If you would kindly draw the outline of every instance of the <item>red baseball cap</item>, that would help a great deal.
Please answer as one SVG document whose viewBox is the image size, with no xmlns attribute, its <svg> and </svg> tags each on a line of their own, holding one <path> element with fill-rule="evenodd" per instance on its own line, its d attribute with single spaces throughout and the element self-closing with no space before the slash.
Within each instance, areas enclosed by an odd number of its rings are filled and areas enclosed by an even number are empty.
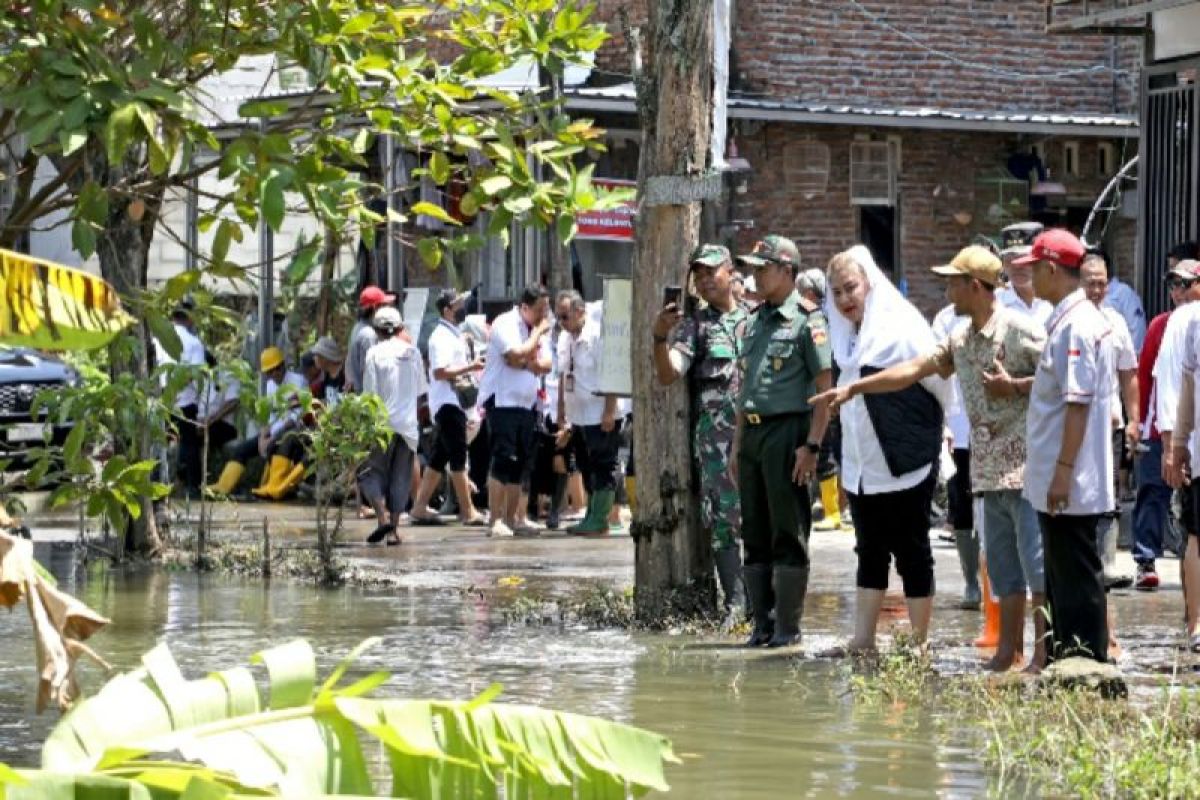
<svg viewBox="0 0 1200 800">
<path fill-rule="evenodd" d="M 389 305 L 395 302 L 396 296 L 392 294 L 387 294 L 383 290 L 376 286 L 368 286 L 361 291 L 359 299 L 359 307 L 363 309 L 376 308 L 380 306 Z"/>
<path fill-rule="evenodd" d="M 1075 235 L 1064 229 L 1058 228 L 1045 231 L 1034 239 L 1030 253 L 1015 259 L 1012 264 L 1027 265 L 1040 261 L 1047 261 L 1071 269 L 1079 269 L 1087 253 L 1085 246 Z"/>
</svg>

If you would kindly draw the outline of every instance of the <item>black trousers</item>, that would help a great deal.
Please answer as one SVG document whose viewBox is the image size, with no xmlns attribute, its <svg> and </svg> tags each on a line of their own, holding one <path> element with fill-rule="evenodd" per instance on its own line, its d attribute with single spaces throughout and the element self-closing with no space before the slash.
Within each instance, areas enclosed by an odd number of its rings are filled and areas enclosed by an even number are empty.
<svg viewBox="0 0 1200 800">
<path fill-rule="evenodd" d="M 796 449 L 805 443 L 810 425 L 810 414 L 764 417 L 759 425 L 745 424 L 742 430 L 738 461 L 738 478 L 742 517 L 742 533 L 745 550 L 745 563 L 807 567 L 809 563 L 809 536 L 811 525 L 811 506 L 807 486 L 798 485 L 792 480 Z"/>
<path fill-rule="evenodd" d="M 185 486 L 191 489 L 199 489 L 203 481 L 201 466 L 201 451 L 202 445 L 201 432 L 195 423 L 197 418 L 198 407 L 195 403 L 181 408 L 177 410 L 182 419 L 178 420 L 178 473 Z"/>
<path fill-rule="evenodd" d="M 576 426 L 575 436 L 580 437 L 584 446 L 581 450 L 584 454 L 580 468 L 583 473 L 586 488 L 590 492 L 616 489 L 615 473 L 622 439 L 621 434 L 621 421 L 618 420 L 612 431 L 606 432 L 598 425 Z M 576 450 L 576 458 L 580 456 L 580 450 Z"/>
<path fill-rule="evenodd" d="M 444 473 L 448 464 L 450 472 L 462 472 L 466 469 L 468 453 L 467 431 L 468 421 L 465 412 L 459 407 L 448 404 L 442 406 L 434 417 L 436 425 L 433 448 L 429 460 L 429 467 L 438 473 Z"/>
<path fill-rule="evenodd" d="M 954 475 L 947 484 L 948 517 L 953 530 L 962 531 L 969 531 L 974 528 L 973 501 L 972 487 L 970 477 L 970 450 L 965 448 L 956 448 L 951 451 L 956 470 Z"/>
<path fill-rule="evenodd" d="M 874 494 L 848 494 L 854 521 L 858 563 L 856 579 L 857 586 L 864 589 L 887 590 L 891 558 L 895 558 L 897 571 L 902 579 L 905 596 L 909 598 L 931 597 L 934 593 L 934 563 L 929 538 L 929 520 L 935 477 L 932 471 L 930 475 L 918 485 L 905 490 Z"/>
<path fill-rule="evenodd" d="M 1101 515 L 1050 515 L 1039 511 L 1038 516 L 1043 542 L 1047 602 L 1050 616 L 1051 640 L 1048 655 L 1049 661 L 1079 655 L 1103 662 L 1107 661 L 1108 635 L 1105 593 L 1101 559 L 1097 547 L 1097 527 Z"/>
</svg>

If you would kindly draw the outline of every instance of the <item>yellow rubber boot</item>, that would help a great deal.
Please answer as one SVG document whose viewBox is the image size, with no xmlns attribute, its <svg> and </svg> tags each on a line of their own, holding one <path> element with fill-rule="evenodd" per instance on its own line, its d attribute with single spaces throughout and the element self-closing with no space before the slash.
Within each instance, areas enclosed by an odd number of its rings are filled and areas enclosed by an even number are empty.
<svg viewBox="0 0 1200 800">
<path fill-rule="evenodd" d="M 637 508 L 636 487 L 636 477 L 632 476 L 625 476 L 625 485 L 627 505 L 631 514 L 635 513 Z"/>
<path fill-rule="evenodd" d="M 816 530 L 840 530 L 842 526 L 837 485 L 838 479 L 835 475 L 820 481 L 821 502 L 825 512 L 824 518 L 812 526 Z"/>
<path fill-rule="evenodd" d="M 207 487 L 210 491 L 221 494 L 226 495 L 232 494 L 236 489 L 245 471 L 245 466 L 241 463 L 234 461 L 229 461 L 225 465 L 221 474 L 217 482 Z"/>
<path fill-rule="evenodd" d="M 273 487 L 278 490 L 273 492 L 269 495 L 272 500 L 282 500 L 288 496 L 300 483 L 303 479 L 307 469 L 303 463 L 295 463 L 293 467 L 287 473 L 278 487 Z"/>
<path fill-rule="evenodd" d="M 252 490 L 252 494 L 261 498 L 277 499 L 281 494 L 283 484 L 293 467 L 292 461 L 284 456 L 273 455 L 265 472 L 266 478 L 262 486 Z"/>
</svg>

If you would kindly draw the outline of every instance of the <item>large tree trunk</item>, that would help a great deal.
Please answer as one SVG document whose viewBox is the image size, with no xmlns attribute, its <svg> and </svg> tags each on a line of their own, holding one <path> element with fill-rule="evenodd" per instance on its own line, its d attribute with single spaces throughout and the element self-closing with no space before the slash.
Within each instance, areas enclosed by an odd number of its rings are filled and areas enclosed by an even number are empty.
<svg viewBox="0 0 1200 800">
<path fill-rule="evenodd" d="M 146 291 L 148 280 L 148 254 L 156 222 L 161 209 L 162 191 L 160 187 L 155 193 L 141 201 L 131 210 L 131 201 L 125 196 L 111 196 L 108 220 L 97 238 L 97 253 L 103 278 L 108 281 L 122 298 L 140 298 Z M 151 368 L 149 355 L 151 336 L 148 326 L 143 321 L 130 330 L 132 348 L 110 347 L 110 367 L 114 375 L 129 374 L 148 384 Z M 161 553 L 163 545 L 153 502 L 149 497 L 142 497 L 140 517 L 131 521 L 125 537 L 124 550 L 146 556 L 155 556 Z M 156 458 L 151 432 L 143 425 L 140 431 L 130 431 L 128 439 L 118 436 L 113 449 L 135 461 Z M 97 174 L 105 166 L 101 163 L 96 165 Z"/>
<path fill-rule="evenodd" d="M 693 0 L 651 0 L 642 56 L 645 71 L 638 79 L 638 102 L 644 131 L 639 172 L 640 205 L 633 287 L 633 330 L 642 332 L 633 341 L 634 442 L 637 473 L 637 509 L 633 530 L 636 543 L 636 603 L 639 619 L 653 625 L 675 618 L 709 614 L 716 608 L 711 546 L 700 525 L 692 461 L 690 399 L 683 384 L 664 390 L 654 380 L 649 323 L 659 311 L 664 285 L 686 285 L 686 256 L 699 243 L 701 202 L 687 200 L 687 191 L 655 191 L 669 184 L 681 189 L 705 176 L 712 118 L 712 3 Z"/>
</svg>

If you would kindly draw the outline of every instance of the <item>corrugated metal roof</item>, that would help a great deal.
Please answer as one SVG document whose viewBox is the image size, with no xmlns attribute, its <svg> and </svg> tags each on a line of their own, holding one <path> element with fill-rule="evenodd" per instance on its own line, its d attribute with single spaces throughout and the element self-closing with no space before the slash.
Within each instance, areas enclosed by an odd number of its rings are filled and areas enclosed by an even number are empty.
<svg viewBox="0 0 1200 800">
<path fill-rule="evenodd" d="M 798 100 L 771 100 L 731 94 L 728 100 L 729 116 L 733 118 L 786 121 L 822 124 L 840 124 L 988 132 L 1054 133 L 1122 137 L 1137 137 L 1138 119 L 1132 115 L 1059 114 L 1024 111 L 979 111 L 921 107 L 887 107 Z M 570 105 L 574 108 L 634 112 L 634 89 L 631 82 L 607 87 L 573 89 L 566 93 Z"/>
</svg>

